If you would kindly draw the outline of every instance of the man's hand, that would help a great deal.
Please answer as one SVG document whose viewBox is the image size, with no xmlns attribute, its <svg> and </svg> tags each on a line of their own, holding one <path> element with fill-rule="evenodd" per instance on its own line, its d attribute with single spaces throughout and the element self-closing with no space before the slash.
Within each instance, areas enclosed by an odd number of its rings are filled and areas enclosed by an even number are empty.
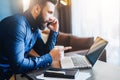
<svg viewBox="0 0 120 80">
<path fill-rule="evenodd" d="M 53 61 L 59 61 L 61 57 L 61 51 L 66 50 L 72 49 L 72 47 L 65 47 L 62 49 L 58 47 L 56 47 L 52 49 L 50 53 L 51 57 L 52 57 Z"/>
<path fill-rule="evenodd" d="M 51 19 L 50 24 L 48 26 L 49 29 L 54 31 L 57 32 L 59 31 L 59 24 L 58 19 L 54 17 L 55 18 Z"/>
</svg>

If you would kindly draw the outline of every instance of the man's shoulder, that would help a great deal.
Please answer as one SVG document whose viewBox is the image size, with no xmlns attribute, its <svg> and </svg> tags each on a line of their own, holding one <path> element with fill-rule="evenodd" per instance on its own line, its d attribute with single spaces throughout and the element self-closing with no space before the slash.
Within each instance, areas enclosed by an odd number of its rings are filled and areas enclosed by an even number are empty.
<svg viewBox="0 0 120 80">
<path fill-rule="evenodd" d="M 8 31 L 14 32 L 15 31 L 19 31 L 17 32 L 21 31 L 25 31 L 27 22 L 26 23 L 26 18 L 21 14 L 15 14 L 11 16 L 9 16 L 5 18 L 1 21 L 0 26 L 5 26 L 1 28 L 6 29 L 4 28 L 8 29 Z M 20 27 L 19 28 L 19 26 L 20 26 Z"/>
<path fill-rule="evenodd" d="M 20 14 L 16 14 L 12 16 L 13 21 L 14 21 L 20 24 L 22 23 L 23 25 L 23 22 L 26 22 L 26 19 L 24 15 Z"/>
<path fill-rule="evenodd" d="M 26 19 L 24 15 L 20 14 L 15 14 L 10 16 L 9 16 L 3 19 L 1 22 L 10 23 L 16 23 L 21 24 L 22 22 L 22 24 L 26 22 Z"/>
</svg>

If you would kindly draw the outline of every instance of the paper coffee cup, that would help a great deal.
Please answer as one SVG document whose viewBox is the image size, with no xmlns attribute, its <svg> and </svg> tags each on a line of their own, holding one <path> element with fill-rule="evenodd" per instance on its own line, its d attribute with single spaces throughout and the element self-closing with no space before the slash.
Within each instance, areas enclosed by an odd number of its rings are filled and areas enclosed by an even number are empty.
<svg viewBox="0 0 120 80">
<path fill-rule="evenodd" d="M 61 59 L 64 58 L 64 46 L 60 45 L 58 45 L 54 47 L 61 49 L 60 50 L 60 55 Z"/>
</svg>

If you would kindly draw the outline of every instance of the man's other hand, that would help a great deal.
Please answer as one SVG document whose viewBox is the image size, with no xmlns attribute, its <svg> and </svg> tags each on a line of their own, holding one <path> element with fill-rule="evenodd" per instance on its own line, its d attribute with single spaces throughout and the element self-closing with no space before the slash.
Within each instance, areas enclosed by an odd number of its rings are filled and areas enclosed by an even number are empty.
<svg viewBox="0 0 120 80">
<path fill-rule="evenodd" d="M 70 46 L 69 47 L 65 47 L 62 49 L 58 47 L 53 48 L 50 53 L 51 57 L 52 57 L 53 61 L 59 61 L 61 57 L 61 51 L 65 50 L 63 51 L 68 50 L 73 48 Z"/>
</svg>

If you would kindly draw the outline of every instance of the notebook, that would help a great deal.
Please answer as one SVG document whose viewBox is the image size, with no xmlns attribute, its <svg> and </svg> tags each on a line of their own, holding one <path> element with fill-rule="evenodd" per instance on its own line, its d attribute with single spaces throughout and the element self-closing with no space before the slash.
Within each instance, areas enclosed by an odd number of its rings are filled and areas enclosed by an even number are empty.
<svg viewBox="0 0 120 80">
<path fill-rule="evenodd" d="M 80 55 L 74 56 L 76 55 L 72 56 L 66 56 L 60 60 L 61 64 L 61 68 L 65 69 L 78 68 L 92 68 L 90 67 L 94 66 L 95 62 L 98 60 L 102 53 L 104 49 L 108 43 L 109 42 L 100 37 L 97 37 L 94 42 L 92 46 L 90 48 L 87 53 L 87 55 L 82 56 L 84 55 Z"/>
<path fill-rule="evenodd" d="M 63 69 L 55 69 L 57 70 L 53 69 L 49 69 L 44 72 L 44 77 L 50 77 L 59 78 L 63 78 L 74 79 L 78 76 L 79 72 L 79 69 L 65 69 L 67 70 Z"/>
</svg>

